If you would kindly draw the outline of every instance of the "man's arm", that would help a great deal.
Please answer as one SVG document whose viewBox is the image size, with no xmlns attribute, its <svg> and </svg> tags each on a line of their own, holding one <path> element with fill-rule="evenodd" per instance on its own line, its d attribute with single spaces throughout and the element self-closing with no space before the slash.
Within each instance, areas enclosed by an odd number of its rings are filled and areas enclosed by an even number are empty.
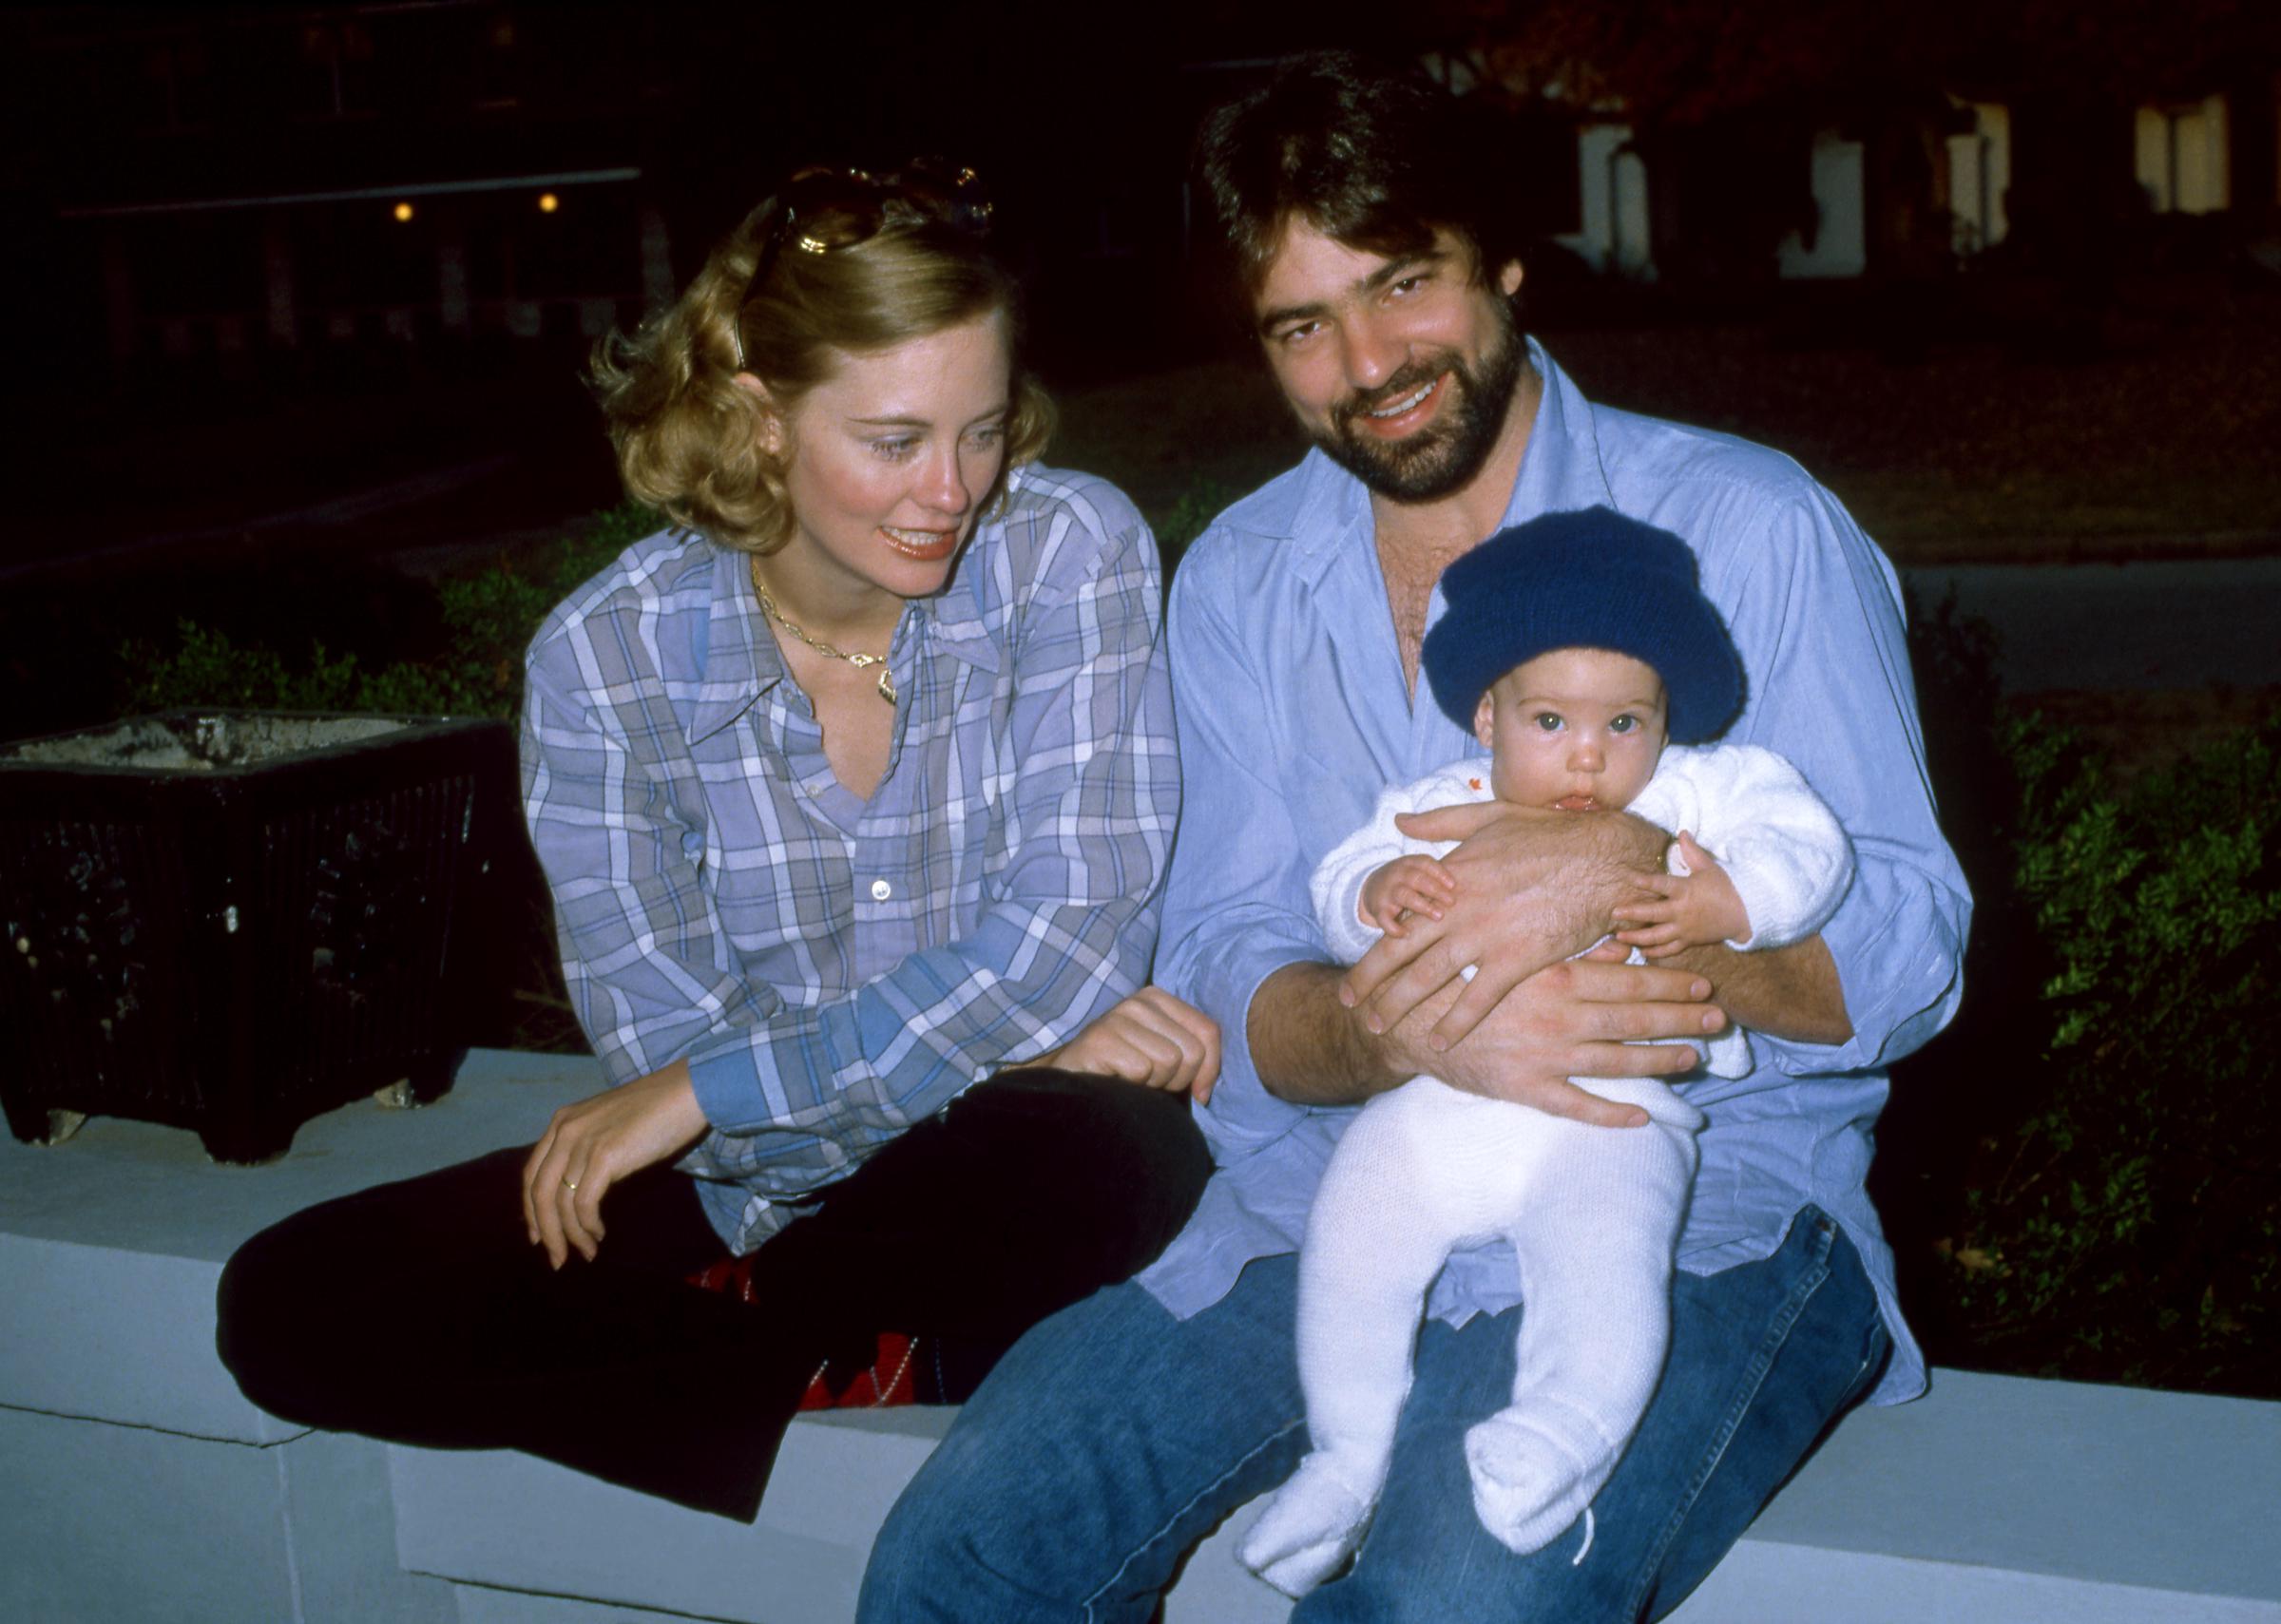
<svg viewBox="0 0 2281 1624">
<path fill-rule="evenodd" d="M 1396 1070 L 1389 1056 L 1387 1039 L 1365 1030 L 1355 1011 L 1342 1005 L 1336 994 L 1342 973 L 1338 966 L 1322 963 L 1292 963 L 1272 973 L 1256 989 L 1246 1020 L 1251 1057 L 1265 1088 L 1275 1097 L 1296 1104 L 1332 1106 L 1359 1103 L 1412 1076 Z"/>
<path fill-rule="evenodd" d="M 1671 750 L 1631 810 L 1659 827 L 1691 831 L 1703 855 L 1719 865 L 1748 917 L 1744 930 L 1685 936 L 1653 960 L 1698 971 L 1713 983 L 1714 998 L 1736 1023 L 1792 1041 L 1836 1047 L 1853 1036 L 1835 959 L 1820 937 L 1851 884 L 1855 869 L 1850 843 L 1836 815 L 1789 760 L 1760 746 L 1722 745 Z M 1736 950 L 1716 938 L 1747 938 L 1747 950 Z"/>
<path fill-rule="evenodd" d="M 1854 1035 L 1834 959 L 1819 935 L 1782 947 L 1744 952 L 1720 944 L 1685 949 L 1658 963 L 1664 965 L 1691 971 L 1709 982 L 1713 1000 L 1734 1023 L 1789 1041 L 1834 1047 L 1850 1041 Z"/>
<path fill-rule="evenodd" d="M 1658 869 L 1665 834 L 1636 818 L 1542 812 L 1502 802 L 1405 817 L 1405 831 L 1429 839 L 1460 838 L 1464 843 L 1444 861 L 1460 874 L 1459 895 L 1441 920 L 1418 920 L 1408 938 L 1386 938 L 1342 980 L 1339 996 L 1358 1013 L 1367 1036 L 1416 1023 L 1432 1008 L 1440 1013 L 1425 1026 L 1428 1041 L 1459 1048 L 1496 1003 L 1535 976 L 1613 927 L 1607 911 L 1636 893 L 1631 876 Z M 1818 936 L 1784 947 L 1743 954 L 1719 945 L 1690 949 L 1661 964 L 1708 980 L 1712 998 L 1735 1023 L 1793 1041 L 1835 1046 L 1853 1037 L 1834 960 Z M 1652 1069 L 1632 1065 L 1629 1071 L 1576 1066 L 1562 1075 L 1621 1076 Z M 1457 971 L 1470 962 L 1482 968 L 1454 997 L 1447 990 Z M 1645 1036 L 1696 1036 L 1696 1028 L 1666 1032 L 1658 1020 Z M 1620 982 L 1591 991 L 1611 1001 L 1626 996 Z M 1672 999 L 1665 990 L 1629 995 Z M 1435 1050 L 1427 1068 L 1443 1064 Z"/>
</svg>

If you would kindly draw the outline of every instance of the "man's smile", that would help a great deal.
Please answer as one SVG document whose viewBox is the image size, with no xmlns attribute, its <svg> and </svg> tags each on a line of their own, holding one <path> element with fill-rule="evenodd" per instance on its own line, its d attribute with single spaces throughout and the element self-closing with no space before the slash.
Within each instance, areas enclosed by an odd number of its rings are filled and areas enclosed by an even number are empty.
<svg viewBox="0 0 2281 1624">
<path fill-rule="evenodd" d="M 1347 414 L 1349 423 L 1362 421 L 1375 437 L 1397 438 L 1412 432 L 1438 411 L 1439 402 L 1449 374 L 1446 371 L 1402 392 L 1382 406 L 1351 408 Z"/>
</svg>

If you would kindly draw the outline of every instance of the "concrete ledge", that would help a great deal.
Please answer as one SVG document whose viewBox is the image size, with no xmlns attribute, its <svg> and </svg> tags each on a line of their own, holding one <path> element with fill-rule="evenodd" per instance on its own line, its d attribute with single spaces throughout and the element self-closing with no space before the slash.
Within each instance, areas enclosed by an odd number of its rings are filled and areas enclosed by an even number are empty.
<svg viewBox="0 0 2281 1624">
<path fill-rule="evenodd" d="M 354 1105 L 308 1125 L 288 1158 L 264 1170 L 215 1168 L 187 1133 L 98 1119 L 64 1147 L 0 1146 L 0 1619 L 16 1620 L 343 1620 L 353 1624 L 577 1624 L 680 1615 L 761 1624 L 824 1624 L 850 1616 L 868 1545 L 895 1496 L 949 1423 L 949 1412 L 911 1409 L 808 1416 L 791 1429 L 757 1528 L 687 1512 L 516 1454 L 401 1449 L 289 1427 L 245 1404 L 212 1355 L 212 1291 L 221 1263 L 243 1236 L 311 1201 L 533 1137 L 555 1106 L 597 1085 L 590 1061 L 492 1053 L 472 1056 L 451 1096 L 417 1114 Z M 2281 1624 L 2281 1404 L 1940 1372 L 1926 1401 L 1851 1417 L 1676 1617 L 1682 1624 Z M 1269 1624 L 1288 1609 L 1233 1560 L 1243 1511 L 1195 1555 L 1165 1609 L 1165 1624 Z"/>
</svg>

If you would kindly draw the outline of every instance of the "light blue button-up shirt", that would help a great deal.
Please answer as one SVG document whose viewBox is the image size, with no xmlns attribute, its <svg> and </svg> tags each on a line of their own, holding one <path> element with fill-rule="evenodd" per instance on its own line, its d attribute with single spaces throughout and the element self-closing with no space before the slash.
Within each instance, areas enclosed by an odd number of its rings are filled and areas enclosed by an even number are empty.
<svg viewBox="0 0 2281 1624">
<path fill-rule="evenodd" d="M 1873 1400 L 1893 1403 L 1923 1390 L 1924 1363 L 1894 1301 L 1892 1258 L 1863 1184 L 1891 1062 L 1928 1040 L 1955 1011 L 1970 903 L 1963 876 L 1936 824 L 1908 667 L 1898 583 L 1890 564 L 1831 495 L 1787 457 L 1746 442 L 1591 405 L 1532 340 L 1543 394 L 1504 524 L 1599 504 L 1676 532 L 1697 551 L 1704 590 L 1725 616 L 1748 675 L 1748 702 L 1726 740 L 1768 747 L 1798 766 L 1852 836 L 1859 872 L 1823 937 L 1838 967 L 1854 1038 L 1831 1048 L 1754 1036 L 1754 1068 L 1739 1078 L 1695 1077 L 1680 1087 L 1709 1119 L 1678 1263 L 1698 1275 L 1773 1254 L 1801 1205 L 1815 1203 L 1839 1222 L 1865 1261 L 1894 1338 L 1895 1356 Z M 1296 1251 L 1325 1160 L 1354 1109 L 1295 1106 L 1266 1092 L 1251 1060 L 1245 1017 L 1259 984 L 1286 963 L 1331 960 L 1309 904 L 1309 878 L 1324 854 L 1368 819 L 1379 792 L 1482 747 L 1422 693 L 1413 707 L 1400 659 L 1366 488 L 1318 452 L 1220 516 L 1191 549 L 1174 582 L 1170 635 L 1186 803 L 1168 886 L 1158 981 L 1217 1019 L 1226 1036 L 1223 1078 L 1199 1120 L 1221 1165 L 1196 1217 L 1141 1283 L 1183 1317 L 1219 1300 L 1250 1259 Z M 1509 1246 L 1500 1243 L 1456 1254 L 1436 1283 L 1428 1311 L 1454 1324 L 1520 1300 Z M 1437 586 L 1428 623 L 1446 607 Z"/>
</svg>

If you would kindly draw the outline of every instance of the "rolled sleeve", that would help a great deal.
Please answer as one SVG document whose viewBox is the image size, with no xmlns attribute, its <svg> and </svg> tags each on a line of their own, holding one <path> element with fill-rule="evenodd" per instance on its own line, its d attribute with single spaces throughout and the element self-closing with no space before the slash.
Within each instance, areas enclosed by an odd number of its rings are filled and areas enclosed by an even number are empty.
<svg viewBox="0 0 2281 1624">
<path fill-rule="evenodd" d="M 1848 898 L 1821 932 L 1836 965 L 1854 1037 L 1832 1049 L 1785 1043 L 1784 1070 L 1846 1071 L 1886 1068 L 1929 1041 L 1951 1018 L 1962 996 L 1962 957 L 1970 904 L 1962 896 L 1931 885 L 1906 865 L 1862 860 Z"/>
<path fill-rule="evenodd" d="M 1731 626 L 1751 676 L 1752 698 L 1735 736 L 1785 755 L 1828 804 L 1853 843 L 1854 881 L 1821 934 L 1836 964 L 1853 1038 L 1832 1047 L 1767 1041 L 1779 1069 L 1792 1073 L 1882 1069 L 1926 1041 L 1948 1020 L 1961 995 L 1961 962 L 1971 905 L 1965 883 L 1936 820 L 1909 673 L 1898 587 L 1889 566 L 1829 493 L 1811 488 L 1749 519 L 1761 544 L 1728 555 L 1744 564 L 1746 579 L 1705 584 L 1731 607 Z"/>
<path fill-rule="evenodd" d="M 1287 787 L 1259 777 L 1258 720 L 1269 713 L 1244 643 L 1222 615 L 1226 590 L 1206 580 L 1211 559 L 1194 551 L 1174 584 L 1171 639 L 1173 682 L 1181 698 L 1179 739 L 1187 812 L 1168 881 L 1160 984 L 1217 1020 L 1223 1033 L 1221 1078 L 1198 1121 L 1222 1162 L 1278 1138 L 1308 1114 L 1267 1092 L 1254 1062 L 1248 1034 L 1249 1009 L 1262 983 L 1288 964 L 1330 961 L 1314 920 L 1301 840 L 1290 815 Z"/>
<path fill-rule="evenodd" d="M 710 898 L 686 850 L 701 821 L 679 806 L 673 785 L 657 771 L 656 739 L 637 739 L 616 726 L 616 713 L 599 713 L 565 690 L 565 683 L 598 677 L 566 642 L 545 645 L 527 676 L 523 733 L 526 812 L 533 844 L 549 879 L 569 998 L 610 1083 L 616 1085 L 661 1068 L 721 1026 L 761 1024 L 782 1008 L 774 989 L 746 978 L 718 924 Z"/>
</svg>

